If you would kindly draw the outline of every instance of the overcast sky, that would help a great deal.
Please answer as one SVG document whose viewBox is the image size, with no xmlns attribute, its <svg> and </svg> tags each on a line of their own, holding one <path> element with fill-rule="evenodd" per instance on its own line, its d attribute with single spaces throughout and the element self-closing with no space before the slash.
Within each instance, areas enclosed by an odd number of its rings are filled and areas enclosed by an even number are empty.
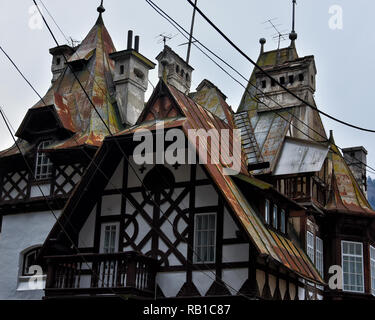
<svg viewBox="0 0 375 320">
<path fill-rule="evenodd" d="M 320 109 L 341 119 L 363 127 L 375 129 L 374 86 L 373 76 L 375 69 L 375 63 L 372 56 L 375 49 L 372 20 L 375 10 L 375 2 L 371 0 L 298 0 L 296 29 L 298 33 L 297 48 L 300 56 L 314 55 L 318 71 L 316 100 Z M 48 50 L 55 45 L 46 27 L 39 29 L 33 18 L 32 0 L 0 0 L 0 45 L 8 52 L 42 96 L 49 87 L 52 76 L 50 71 L 51 59 Z M 273 18 L 281 31 L 291 31 L 291 0 L 198 0 L 198 4 L 216 24 L 222 28 L 251 58 L 256 59 L 259 54 L 259 38 L 263 37 L 267 39 L 266 50 L 276 49 L 277 44 L 272 38 L 274 33 L 264 21 Z M 160 33 L 176 35 L 177 31 L 157 14 L 144 0 L 105 0 L 104 21 L 118 51 L 126 48 L 126 30 L 131 29 L 141 36 L 141 53 L 153 61 L 162 48 L 157 37 Z M 75 40 L 82 40 L 96 21 L 99 0 L 44 0 L 45 4 L 65 34 Z M 0 103 L 16 130 L 27 111 L 38 99 L 0 52 Z M 193 47 L 191 64 L 195 69 L 193 76 L 193 90 L 205 77 L 216 84 L 228 97 L 228 101 L 236 111 L 244 90 Z M 222 39 L 201 17 L 197 16 L 195 35 L 199 40 L 218 53 L 248 78 L 254 68 Z M 375 134 L 361 132 L 338 124 L 323 117 L 327 132 L 333 128 L 337 145 L 344 147 L 363 145 L 369 152 L 368 164 L 375 168 Z M 190 26 L 192 9 L 186 0 L 153 0 L 186 28 Z M 332 14 L 328 12 L 333 5 L 338 5 L 342 8 L 343 18 L 342 29 L 331 29 L 329 23 Z M 186 57 L 186 46 L 178 46 L 186 41 L 180 34 L 167 43 L 181 56 Z M 0 125 L 0 150 L 11 146 L 11 139 L 1 120 Z M 48 16 L 53 31 L 61 44 L 67 42 Z M 153 84 L 157 83 L 157 71 L 153 70 L 150 79 Z M 284 41 L 281 46 L 288 46 L 290 41 Z"/>
</svg>

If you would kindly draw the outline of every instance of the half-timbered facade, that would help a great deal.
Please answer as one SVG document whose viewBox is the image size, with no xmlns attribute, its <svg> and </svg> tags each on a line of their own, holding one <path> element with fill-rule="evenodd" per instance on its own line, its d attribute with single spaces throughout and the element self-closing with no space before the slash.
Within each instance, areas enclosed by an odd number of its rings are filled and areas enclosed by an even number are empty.
<svg viewBox="0 0 375 320">
<path fill-rule="evenodd" d="M 46 262 L 48 270 L 47 276 L 46 297 L 53 298 L 61 296 L 115 294 L 126 293 L 140 297 L 159 298 L 227 296 L 245 296 L 253 298 L 296 300 L 323 299 L 324 283 L 306 254 L 290 235 L 289 215 L 304 209 L 280 193 L 270 185 L 254 178 L 248 174 L 246 164 L 242 162 L 240 174 L 233 178 L 223 174 L 224 163 L 209 164 L 137 164 L 134 159 L 137 142 L 133 140 L 138 129 L 150 129 L 156 138 L 161 134 L 158 126 L 162 120 L 167 134 L 171 130 L 181 130 L 186 133 L 186 140 L 195 145 L 187 135 L 187 129 L 230 129 L 229 125 L 203 108 L 177 89 L 161 80 L 135 127 L 126 130 L 113 137 L 106 139 L 77 189 L 68 203 L 61 217 L 48 236 L 41 255 Z M 267 204 L 275 220 L 272 225 L 268 225 L 264 217 Z M 213 148 L 219 146 L 219 141 L 212 139 L 210 144 Z M 199 160 L 202 156 L 200 148 L 196 155 Z M 212 150 L 207 146 L 210 160 Z M 74 246 L 69 240 L 74 239 Z"/>
<path fill-rule="evenodd" d="M 29 109 L 16 133 L 17 143 L 9 149 L 0 152 L 0 256 L 0 274 L 0 299 L 42 299 L 45 280 L 45 270 L 38 270 L 38 275 L 41 285 L 29 285 L 36 270 L 29 270 L 35 263 L 35 258 L 66 202 L 75 188 L 104 138 L 110 133 L 115 134 L 130 124 L 134 124 L 140 112 L 139 108 L 144 106 L 144 94 L 147 89 L 148 79 L 148 71 L 154 67 L 153 63 L 139 53 L 139 37 L 136 38 L 136 45 L 133 49 L 133 35 L 129 32 L 129 45 L 126 51 L 116 51 L 102 18 L 101 8 L 97 21 L 83 41 L 76 48 L 65 45 L 51 49 L 53 78 L 51 86 L 41 100 Z"/>
</svg>

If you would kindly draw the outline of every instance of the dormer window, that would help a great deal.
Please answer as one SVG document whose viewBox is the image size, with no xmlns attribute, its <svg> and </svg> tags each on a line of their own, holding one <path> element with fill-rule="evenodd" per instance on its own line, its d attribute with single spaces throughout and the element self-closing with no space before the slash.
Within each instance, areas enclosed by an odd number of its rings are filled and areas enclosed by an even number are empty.
<svg viewBox="0 0 375 320">
<path fill-rule="evenodd" d="M 52 141 L 50 140 L 45 140 L 40 143 L 37 150 L 36 157 L 35 178 L 36 181 L 46 180 L 50 179 L 52 175 L 52 163 L 45 153 L 41 150 L 47 149 L 46 148 L 51 145 Z"/>
</svg>

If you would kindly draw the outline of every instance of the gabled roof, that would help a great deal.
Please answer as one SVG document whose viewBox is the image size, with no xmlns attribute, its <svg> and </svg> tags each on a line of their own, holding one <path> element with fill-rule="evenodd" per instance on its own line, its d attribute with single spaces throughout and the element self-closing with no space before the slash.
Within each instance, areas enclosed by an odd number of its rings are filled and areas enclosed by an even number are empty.
<svg viewBox="0 0 375 320">
<path fill-rule="evenodd" d="M 328 155 L 332 163 L 332 188 L 326 209 L 332 212 L 336 212 L 375 216 L 375 212 L 372 208 L 362 190 L 359 186 L 351 170 L 335 144 L 331 142 L 331 150 Z"/>
<path fill-rule="evenodd" d="M 106 136 L 108 135 L 108 131 L 95 111 L 89 100 L 79 84 L 70 68 L 66 66 L 59 78 L 53 83 L 42 100 L 35 104 L 29 112 L 36 112 L 45 108 L 52 108 L 56 114 L 59 121 L 59 126 L 67 130 L 73 137 L 64 140 L 50 147 L 53 149 L 65 149 L 85 145 L 98 147 Z M 109 57 L 110 54 L 116 51 L 111 38 L 106 28 L 100 15 L 94 26 L 69 60 L 69 64 L 80 61 L 84 69 L 75 71 L 75 73 L 100 114 L 113 133 L 119 132 L 122 128 L 114 96 L 115 90 L 113 81 L 114 63 Z M 26 124 L 22 123 L 18 133 L 20 134 Z M 14 146 L 12 152 L 18 153 Z M 3 156 L 9 154 L 7 151 Z"/>
<path fill-rule="evenodd" d="M 258 251 L 261 257 L 269 257 L 279 264 L 300 276 L 322 285 L 324 282 L 315 268 L 301 248 L 288 239 L 271 231 L 257 214 L 234 181 L 230 176 L 223 173 L 227 165 L 220 159 L 216 164 L 212 159 L 211 147 L 204 150 L 198 148 L 197 141 L 192 140 L 188 133 L 190 129 L 198 130 L 203 129 L 208 130 L 214 128 L 218 130 L 229 129 L 228 124 L 212 114 L 183 93 L 172 86 L 165 84 L 161 79 L 141 117 L 148 120 L 123 131 L 112 137 L 108 137 L 96 155 L 97 161 L 95 159 L 88 169 L 80 184 L 68 202 L 59 222 L 55 225 L 48 238 L 45 245 L 48 243 L 48 239 L 55 238 L 59 232 L 60 226 L 77 221 L 84 223 L 83 214 L 90 214 L 79 211 L 81 201 L 86 197 L 92 197 L 91 193 L 83 191 L 91 188 L 86 185 L 94 180 L 94 162 L 104 166 L 106 160 L 102 158 L 109 155 L 107 144 L 115 139 L 123 139 L 123 141 L 132 141 L 126 137 L 133 135 L 139 129 L 155 130 L 158 122 L 163 120 L 165 128 L 181 128 L 189 141 L 195 148 L 200 158 L 204 157 L 202 152 L 207 152 L 207 164 L 203 164 L 212 180 L 216 185 L 248 235 L 250 240 Z M 270 188 L 271 186 L 248 175 L 245 161 L 241 161 L 241 174 L 251 180 L 251 185 L 261 188 Z M 165 109 L 159 114 L 163 104 L 174 110 L 173 114 L 179 114 L 172 117 L 162 118 L 156 118 L 160 114 L 168 114 Z M 220 141 L 214 137 L 209 143 L 214 147 L 219 147 Z M 233 145 L 233 135 L 228 144 Z M 115 157 L 113 149 L 110 154 Z M 95 183 L 96 190 L 100 187 Z M 243 153 L 241 158 L 245 159 Z M 162 104 L 158 98 L 162 99 Z"/>
<path fill-rule="evenodd" d="M 190 97 L 199 104 L 221 119 L 233 127 L 233 112 L 230 106 L 226 102 L 227 97 L 222 93 L 220 89 L 211 82 L 205 78 L 200 84 L 197 88 L 195 93 L 191 93 Z"/>
</svg>

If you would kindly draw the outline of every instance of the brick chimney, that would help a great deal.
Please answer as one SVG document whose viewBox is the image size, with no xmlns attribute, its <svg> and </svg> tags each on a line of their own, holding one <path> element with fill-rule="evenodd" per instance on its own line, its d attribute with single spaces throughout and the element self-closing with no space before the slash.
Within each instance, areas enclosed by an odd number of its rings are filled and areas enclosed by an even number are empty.
<svg viewBox="0 0 375 320">
<path fill-rule="evenodd" d="M 187 95 L 190 92 L 192 73 L 194 69 L 172 50 L 169 46 L 165 45 L 164 50 L 155 58 L 159 63 L 159 78 L 163 78 L 167 83 L 172 85 Z"/>
<path fill-rule="evenodd" d="M 343 152 L 344 158 L 353 173 L 356 180 L 363 191 L 367 198 L 367 172 L 366 168 L 367 162 L 367 157 L 368 151 L 362 146 L 358 147 L 346 148 L 342 150 Z"/>
<path fill-rule="evenodd" d="M 125 125 L 134 125 L 144 108 L 145 102 L 145 93 L 148 87 L 148 81 L 149 70 L 155 69 L 155 64 L 139 53 L 139 45 L 140 41 L 139 36 L 135 36 L 135 45 L 133 49 L 133 31 L 128 31 L 128 45 L 126 50 L 121 51 L 110 54 L 110 58 L 115 61 L 115 68 L 114 81 L 116 93 L 116 98 L 119 109 L 122 122 Z"/>
</svg>

